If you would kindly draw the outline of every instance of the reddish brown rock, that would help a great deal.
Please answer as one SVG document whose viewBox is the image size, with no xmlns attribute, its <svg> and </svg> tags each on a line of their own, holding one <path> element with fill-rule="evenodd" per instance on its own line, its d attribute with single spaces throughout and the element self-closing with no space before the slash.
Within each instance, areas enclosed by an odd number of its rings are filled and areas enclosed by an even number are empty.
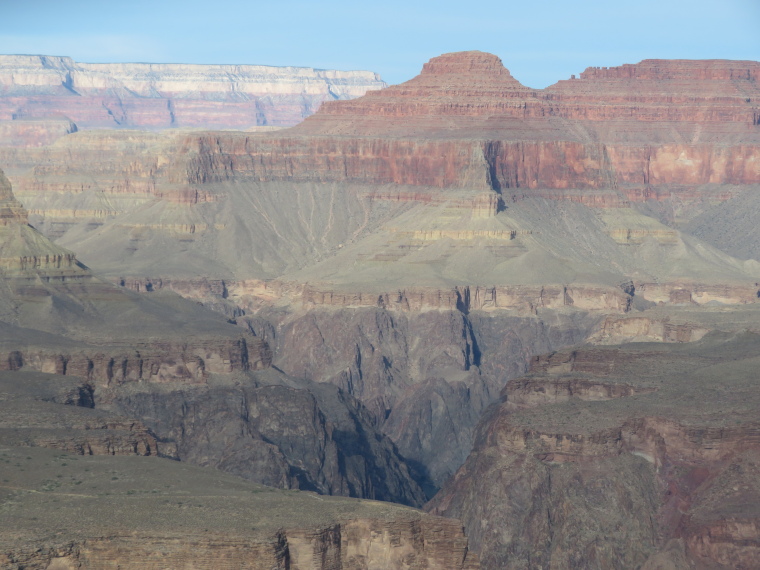
<svg viewBox="0 0 760 570">
<path fill-rule="evenodd" d="M 46 120 L 32 120 L 0 121 L 0 146 L 21 148 L 45 146 L 66 135 L 77 131 L 76 124 L 66 119 L 50 119 Z"/>
<path fill-rule="evenodd" d="M 645 60 L 638 64 L 606 69 L 590 68 L 577 79 L 562 81 L 544 90 L 526 88 L 513 79 L 496 56 L 481 52 L 458 52 L 433 58 L 416 78 L 345 104 L 326 104 L 316 116 L 307 120 L 298 130 L 305 133 L 369 136 L 425 135 L 439 137 L 497 138 L 496 132 L 509 133 L 505 139 L 590 141 L 594 139 L 606 142 L 663 142 L 675 134 L 690 132 L 696 137 L 732 134 L 753 136 L 751 127 L 758 124 L 757 88 L 756 81 L 760 68 L 759 62 L 718 60 Z M 578 121 L 575 131 L 560 119 Z M 621 129 L 624 125 L 634 130 Z"/>
<path fill-rule="evenodd" d="M 760 560 L 756 536 L 760 482 L 754 469 L 760 455 L 760 433 L 753 411 L 758 394 L 751 380 L 752 360 L 758 336 L 746 333 L 733 336 L 712 334 L 693 344 L 641 345 L 567 350 L 534 359 L 529 376 L 508 382 L 499 405 L 492 407 L 480 423 L 474 451 L 463 466 L 428 506 L 432 512 L 461 515 L 475 547 L 488 567 L 518 568 L 530 564 L 557 564 L 563 566 L 658 568 L 666 559 L 674 567 L 752 568 Z"/>
<path fill-rule="evenodd" d="M 621 198 L 586 198 L 586 193 L 552 193 L 545 190 L 614 190 L 632 202 L 674 195 L 694 200 L 694 188 L 703 184 L 742 185 L 760 182 L 757 117 L 757 62 L 653 60 L 606 70 L 588 70 L 581 79 L 564 81 L 542 91 L 526 88 L 513 79 L 497 57 L 480 52 L 462 52 L 433 58 L 420 75 L 406 83 L 370 93 L 358 99 L 325 104 L 319 112 L 291 131 L 262 136 L 236 134 L 192 135 L 170 142 L 169 161 L 134 151 L 147 149 L 146 145 L 129 140 L 127 163 L 108 154 L 113 148 L 94 146 L 82 136 L 51 154 L 0 153 L 0 157 L 15 173 L 19 194 L 48 191 L 73 192 L 94 187 L 89 177 L 96 173 L 97 186 L 109 192 L 132 192 L 170 196 L 179 191 L 182 200 L 207 199 L 194 196 L 199 184 L 232 179 L 334 182 L 490 189 L 520 197 L 523 190 L 550 197 L 575 200 L 595 206 L 614 206 Z M 98 164 L 80 184 L 60 181 L 79 177 L 79 163 Z"/>
</svg>

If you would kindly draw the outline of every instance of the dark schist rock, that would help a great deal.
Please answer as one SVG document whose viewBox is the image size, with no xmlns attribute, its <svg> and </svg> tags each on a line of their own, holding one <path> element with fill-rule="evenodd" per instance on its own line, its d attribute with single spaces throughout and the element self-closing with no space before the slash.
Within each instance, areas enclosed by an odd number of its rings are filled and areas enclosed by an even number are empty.
<svg viewBox="0 0 760 570">
<path fill-rule="evenodd" d="M 376 308 L 343 308 L 336 310 L 315 309 L 310 311 L 288 313 L 261 311 L 252 327 L 267 338 L 274 352 L 273 364 L 292 376 L 335 385 L 361 401 L 371 415 L 371 422 L 394 441 L 403 457 L 414 466 L 431 496 L 462 463 L 471 449 L 475 427 L 482 411 L 494 400 L 506 381 L 525 372 L 530 356 L 550 348 L 571 345 L 583 340 L 595 326 L 598 317 L 581 313 L 557 314 L 550 318 L 551 324 L 535 317 L 521 317 L 475 311 L 465 314 L 459 311 L 402 312 Z"/>
<path fill-rule="evenodd" d="M 179 460 L 205 466 L 211 466 L 247 479 L 276 487 L 309 490 L 327 494 L 369 498 L 420 506 L 426 499 L 412 472 L 392 442 L 375 427 L 372 415 L 354 398 L 333 386 L 290 379 L 273 371 L 258 379 L 238 376 L 234 382 L 221 377 L 210 385 L 194 387 L 172 385 L 151 389 L 126 388 L 102 391 L 97 397 L 104 408 L 142 418 L 160 439 L 175 442 Z"/>
<path fill-rule="evenodd" d="M 752 568 L 760 563 L 759 521 L 760 489 L 757 466 L 760 455 L 760 429 L 756 414 L 760 397 L 755 375 L 760 338 L 756 333 L 710 333 L 698 342 L 678 344 L 643 343 L 564 350 L 534 359 L 529 375 L 507 382 L 500 402 L 490 407 L 479 422 L 474 449 L 462 467 L 426 507 L 427 511 L 461 518 L 486 567 L 521 568 L 537 567 Z"/>
</svg>

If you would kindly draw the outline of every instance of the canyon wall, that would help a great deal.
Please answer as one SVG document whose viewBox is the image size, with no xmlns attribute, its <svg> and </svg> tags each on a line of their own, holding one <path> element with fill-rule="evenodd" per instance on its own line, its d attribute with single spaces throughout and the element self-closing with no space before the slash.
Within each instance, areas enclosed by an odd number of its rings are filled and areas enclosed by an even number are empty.
<svg viewBox="0 0 760 570">
<path fill-rule="evenodd" d="M 84 417 L 57 424 L 47 413 L 25 423 L 37 428 L 34 433 L 9 436 L 14 445 L 46 446 L 77 453 L 121 452 L 126 449 L 155 456 L 157 449 L 185 462 L 212 466 L 260 482 L 287 488 L 316 490 L 322 493 L 365 497 L 421 505 L 426 498 L 391 441 L 376 429 L 374 420 L 352 396 L 270 370 L 272 354 L 268 343 L 193 302 L 164 291 L 146 297 L 98 279 L 69 252 L 54 245 L 27 224 L 26 212 L 15 199 L 8 181 L 0 174 L 0 211 L 4 213 L 0 230 L 1 267 L 0 369 L 20 381 L 26 373 L 39 372 L 80 379 L 89 390 L 97 410 L 95 419 Z M 146 424 L 117 418 L 150 416 Z M 117 420 L 104 421 L 102 413 L 116 413 Z M 8 430 L 13 430 L 14 413 Z"/>
<path fill-rule="evenodd" d="M 377 74 L 364 71 L 315 70 L 310 68 L 243 65 L 144 64 L 139 63 L 93 64 L 76 62 L 67 57 L 20 55 L 0 55 L 0 120 L 37 119 L 66 117 L 80 128 L 112 128 L 123 127 L 157 129 L 172 127 L 229 128 L 243 129 L 259 125 L 291 126 L 315 111 L 323 101 L 331 99 L 348 99 L 385 86 Z"/>
<path fill-rule="evenodd" d="M 186 176 L 173 182 L 205 183 L 245 177 L 256 181 L 339 182 L 404 185 L 443 188 L 493 189 L 507 195 L 515 189 L 608 189 L 622 191 L 629 200 L 642 200 L 656 195 L 656 187 L 677 186 L 672 192 L 687 192 L 696 186 L 710 184 L 737 185 L 760 183 L 760 143 L 727 145 L 676 143 L 656 145 L 640 145 L 567 141 L 512 141 L 508 140 L 464 141 L 417 139 L 290 137 L 264 138 L 229 134 L 202 138 L 188 137 L 179 152 L 188 154 Z"/>
<path fill-rule="evenodd" d="M 220 368 L 204 375 L 206 341 L 130 343 L 108 358 L 8 347 L 7 363 L 54 371 L 97 370 L 97 404 L 125 416 L 140 417 L 160 441 L 174 442 L 180 459 L 274 485 L 417 504 L 443 487 L 428 508 L 462 517 L 487 567 L 634 567 L 684 559 L 744 563 L 754 557 L 755 514 L 717 509 L 729 465 L 751 472 L 757 428 L 748 414 L 755 397 L 747 376 L 720 369 L 728 347 L 743 361 L 757 343 L 710 335 L 725 325 L 667 318 L 656 311 L 676 310 L 746 316 L 745 328 L 755 327 L 760 269 L 755 259 L 737 259 L 682 230 L 676 216 L 753 193 L 760 185 L 757 62 L 654 61 L 587 73 L 539 92 L 520 85 L 495 56 L 469 51 L 432 59 L 415 80 L 349 101 L 329 104 L 292 130 L 273 132 L 79 132 L 67 134 L 48 146 L 0 149 L 31 220 L 144 302 L 166 302 L 168 289 L 217 309 L 240 327 L 249 355 L 256 344 L 260 366 L 243 366 L 242 347 L 213 353 Z M 85 270 L 51 250 L 50 257 L 9 255 L 16 271 L 67 265 Z M 667 349 L 648 345 L 561 350 L 589 339 L 606 344 L 631 340 L 667 341 Z M 16 231 L 27 214 L 9 201 L 2 215 Z M 30 307 L 46 299 L 44 283 L 25 284 Z M 741 476 L 736 496 L 754 502 L 754 478 Z M 140 319 L 172 320 L 154 304 Z M 154 374 L 151 344 L 168 355 Z M 91 343 L 94 333 L 71 328 L 72 339 Z M 196 323 L 171 321 L 185 335 Z M 39 234 L 23 228 L 26 243 Z M 99 295 L 116 295 L 103 283 Z M 701 404 L 722 402 L 712 411 Z"/>
<path fill-rule="evenodd" d="M 507 382 L 500 401 L 482 417 L 472 455 L 427 508 L 433 512 L 462 516 L 472 542 L 488 567 L 520 568 L 539 564 L 598 568 L 615 567 L 657 567 L 668 559 L 670 567 L 752 568 L 760 553 L 753 529 L 757 523 L 757 479 L 749 473 L 757 460 L 760 431 L 751 410 L 757 394 L 749 379 L 753 356 L 746 349 L 757 342 L 757 334 L 709 335 L 691 345 L 630 345 L 566 350 L 533 359 L 529 375 Z M 721 397 L 704 397 L 715 388 L 719 377 Z"/>
</svg>

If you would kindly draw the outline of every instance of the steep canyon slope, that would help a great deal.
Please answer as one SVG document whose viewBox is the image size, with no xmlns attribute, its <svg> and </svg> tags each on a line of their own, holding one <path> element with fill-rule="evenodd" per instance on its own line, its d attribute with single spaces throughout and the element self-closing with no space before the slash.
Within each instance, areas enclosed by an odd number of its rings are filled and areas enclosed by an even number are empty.
<svg viewBox="0 0 760 570">
<path fill-rule="evenodd" d="M 583 567 L 588 568 L 755 568 L 760 557 L 760 482 L 756 472 L 760 442 L 756 412 L 758 393 L 756 377 L 757 333 L 736 331 L 730 311 L 715 316 L 724 332 L 713 332 L 694 343 L 636 343 L 560 351 L 535 358 L 528 375 L 507 383 L 500 402 L 487 411 L 478 427 L 475 446 L 467 461 L 427 507 L 431 512 L 462 517 L 474 547 L 482 554 L 485 568 Z"/>
<path fill-rule="evenodd" d="M 440 485 L 468 453 L 477 416 L 508 380 L 524 370 L 531 355 L 583 340 L 603 316 L 660 303 L 754 303 L 757 299 L 760 265 L 753 259 L 738 259 L 684 230 L 684 222 L 717 205 L 749 196 L 760 184 L 756 62 L 653 60 L 609 70 L 593 70 L 539 92 L 520 85 L 494 56 L 477 51 L 434 57 L 416 79 L 349 101 L 327 104 L 297 127 L 272 133 L 72 132 L 46 147 L 0 150 L 34 223 L 113 280 L 141 292 L 168 288 L 222 311 L 271 343 L 276 366 L 291 375 L 336 385 L 361 399 L 408 459 L 419 462 L 430 477 L 430 490 Z M 434 432 L 460 434 L 451 455 L 437 453 Z M 428 409 L 431 421 L 408 421 Z"/>
<path fill-rule="evenodd" d="M 759 63 L 755 62 L 654 60 L 608 69 L 595 68 L 541 91 L 521 86 L 494 55 L 464 51 L 432 59 L 414 80 L 348 101 L 328 102 L 299 126 L 274 132 L 73 131 L 44 146 L 0 148 L 0 159 L 35 225 L 115 283 L 154 299 L 171 290 L 221 312 L 270 348 L 274 368 L 257 374 L 255 386 L 211 380 L 200 401 L 195 391 L 139 387 L 104 397 L 115 413 L 139 418 L 197 464 L 221 466 L 234 474 L 264 473 L 269 483 L 365 497 L 378 481 L 353 475 L 329 478 L 331 453 L 342 466 L 351 449 L 370 449 L 352 474 L 393 453 L 372 439 L 392 439 L 398 452 L 392 489 L 371 496 L 419 504 L 421 486 L 428 497 L 444 486 L 430 507 L 462 517 L 489 567 L 564 564 L 629 565 L 698 559 L 659 493 L 663 486 L 677 485 L 685 498 L 694 490 L 675 475 L 652 468 L 649 447 L 620 442 L 629 436 L 657 442 L 688 424 L 645 413 L 651 401 L 680 410 L 678 392 L 652 389 L 660 381 L 598 379 L 590 356 L 589 377 L 552 379 L 551 391 L 574 406 L 588 398 L 643 403 L 607 426 L 607 408 L 583 408 L 595 446 L 598 432 L 618 429 L 598 461 L 562 459 L 557 451 L 509 450 L 505 460 L 489 433 L 538 433 L 536 440 L 584 441 L 585 433 L 564 425 L 546 435 L 522 417 L 537 407 L 520 379 L 538 356 L 588 341 L 607 344 L 641 340 L 688 344 L 657 349 L 664 362 L 715 349 L 716 335 L 756 329 L 760 266 L 753 251 L 760 185 Z M 580 468 L 591 468 L 601 487 L 599 504 L 630 549 L 612 545 L 576 500 Z M 257 416 L 266 408 L 317 410 L 335 427 L 301 429 L 297 440 L 282 435 L 282 423 Z M 752 560 L 754 546 L 741 547 L 743 522 L 722 534 L 731 545 L 726 554 L 706 553 L 707 560 Z M 660 458 L 678 470 L 705 469 L 724 481 L 723 465 Z M 506 495 L 495 486 L 484 502 L 471 497 L 483 476 L 505 483 Z M 278 449 L 281 457 L 262 444 L 227 438 L 244 430 Z M 525 531 L 500 524 L 513 513 L 528 524 Z M 715 314 L 724 308 L 741 327 L 726 327 Z M 569 547 L 576 522 L 584 552 Z M 713 429 L 694 409 L 693 429 Z M 731 462 L 745 449 L 740 444 L 720 456 Z M 567 521 L 550 513 L 566 504 Z M 750 403 L 755 388 L 744 378 L 746 397 Z M 720 225 L 741 222 L 747 234 Z M 349 436 L 352 424 L 368 437 Z M 645 366 L 650 353 L 632 360 Z M 736 340 L 739 353 L 752 344 Z"/>
<path fill-rule="evenodd" d="M 478 568 L 477 557 L 469 552 L 460 523 L 386 503 L 326 498 L 282 489 L 296 489 L 419 505 L 425 497 L 390 440 L 377 431 L 368 413 L 354 398 L 329 385 L 313 385 L 270 369 L 271 355 L 268 345 L 199 305 L 164 291 L 148 298 L 97 278 L 68 251 L 56 246 L 27 224 L 27 214 L 0 170 L 0 241 L 2 245 L 0 339 L 0 509 L 3 513 L 0 565 L 9 568 L 98 568 L 115 564 L 120 567 L 267 568 L 337 569 L 342 568 Z M 242 480 L 267 483 L 279 489 Z"/>
<path fill-rule="evenodd" d="M 306 488 L 332 494 L 374 498 L 419 505 L 425 498 L 389 439 L 378 433 L 366 411 L 351 397 L 330 386 L 315 387 L 270 369 L 272 355 L 268 343 L 232 325 L 223 317 L 169 292 L 146 297 L 102 280 L 77 261 L 74 254 L 53 244 L 26 223 L 26 212 L 15 199 L 5 177 L 0 173 L 0 211 L 2 215 L 2 313 L 0 323 L 1 370 L 42 372 L 82 378 L 92 393 L 93 405 L 104 411 L 123 411 L 127 417 L 142 417 L 151 434 L 166 443 L 166 454 L 201 465 L 212 465 L 255 481 L 290 488 Z M 296 440 L 286 435 L 287 430 L 300 434 Z M 64 446 L 80 452 L 86 445 Z"/>
</svg>

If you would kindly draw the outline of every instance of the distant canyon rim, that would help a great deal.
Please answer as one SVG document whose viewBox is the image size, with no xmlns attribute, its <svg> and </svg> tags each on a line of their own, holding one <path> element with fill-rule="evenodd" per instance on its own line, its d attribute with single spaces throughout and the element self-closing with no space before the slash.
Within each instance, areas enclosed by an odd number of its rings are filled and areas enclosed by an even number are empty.
<svg viewBox="0 0 760 570">
<path fill-rule="evenodd" d="M 493 54 L 470 51 L 435 56 L 407 83 L 387 87 L 377 74 L 296 68 L 155 64 L 84 64 L 59 56 L 0 56 L 0 342 L 4 415 L 0 430 L 3 508 L 24 524 L 3 534 L 0 561 L 12 568 L 96 568 L 109 563 L 200 567 L 303 568 L 754 568 L 760 565 L 760 434 L 756 356 L 760 340 L 760 61 L 654 60 L 586 71 L 541 90 L 524 87 Z M 124 517 L 72 526 L 69 515 L 94 506 L 113 499 Z M 152 493 L 180 514 L 173 522 L 145 506 Z M 274 519 L 239 525 L 238 503 Z M 212 469 L 223 471 L 212 497 L 203 493 Z M 24 480 L 24 461 L 50 475 Z M 48 513 L 47 498 L 65 502 L 59 515 Z"/>
</svg>

